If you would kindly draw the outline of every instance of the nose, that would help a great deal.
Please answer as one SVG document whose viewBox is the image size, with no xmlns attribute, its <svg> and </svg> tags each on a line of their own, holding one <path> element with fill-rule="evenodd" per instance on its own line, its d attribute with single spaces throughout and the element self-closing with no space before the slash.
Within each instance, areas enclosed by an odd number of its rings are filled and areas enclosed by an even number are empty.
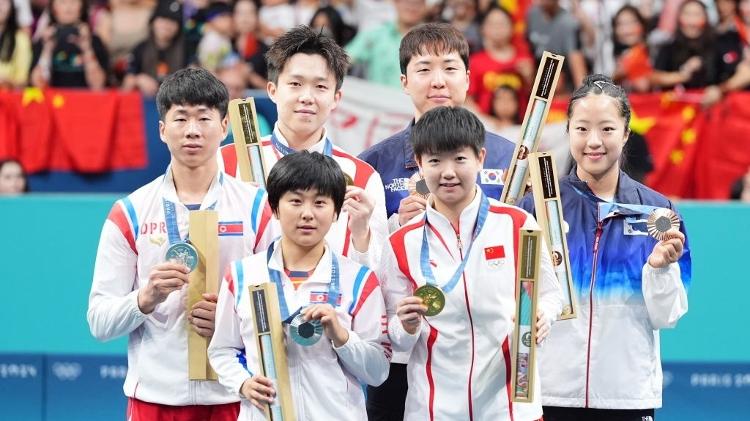
<svg viewBox="0 0 750 421">
<path fill-rule="evenodd" d="M 301 92 L 300 91 L 299 102 L 300 102 L 306 105 L 308 105 L 312 103 L 313 99 L 311 88 L 307 87 L 309 88 L 303 88 Z"/>
<path fill-rule="evenodd" d="M 198 124 L 194 119 L 189 119 L 189 120 L 186 127 L 186 136 L 189 137 L 196 137 L 200 135 L 200 132 Z"/>
<path fill-rule="evenodd" d="M 596 149 L 602 146 L 603 144 L 601 137 L 601 134 L 596 130 L 592 130 L 589 135 L 586 143 L 588 147 L 592 149 Z"/>
<path fill-rule="evenodd" d="M 307 203 L 306 203 L 301 206 L 301 218 L 305 221 L 309 221 L 313 219 L 313 204 Z"/>
<path fill-rule="evenodd" d="M 451 180 L 456 177 L 456 172 L 453 164 L 451 163 L 446 163 L 443 167 L 441 173 L 441 178 L 447 180 Z"/>
<path fill-rule="evenodd" d="M 432 81 L 432 84 L 434 88 L 441 88 L 445 86 L 445 80 L 443 72 L 439 70 L 435 72 L 434 73 Z"/>
</svg>

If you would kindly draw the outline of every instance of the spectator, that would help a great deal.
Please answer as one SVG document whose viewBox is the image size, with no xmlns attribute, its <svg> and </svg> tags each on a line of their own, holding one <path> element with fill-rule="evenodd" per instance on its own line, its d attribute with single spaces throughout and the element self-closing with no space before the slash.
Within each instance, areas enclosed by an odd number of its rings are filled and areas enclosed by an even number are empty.
<svg viewBox="0 0 750 421">
<path fill-rule="evenodd" d="M 715 31 L 718 36 L 735 29 L 737 24 L 739 24 L 738 9 L 738 0 L 714 0 L 718 15 L 719 20 L 715 27 Z"/>
<path fill-rule="evenodd" d="M 346 48 L 347 52 L 350 56 L 354 65 L 361 65 L 364 71 L 365 78 L 373 82 L 401 89 L 400 78 L 401 74 L 398 56 L 400 41 L 404 34 L 423 21 L 427 13 L 426 0 L 394 0 L 396 8 L 397 17 L 395 22 L 388 22 L 374 29 L 364 32 L 359 32 Z"/>
<path fill-rule="evenodd" d="M 233 25 L 232 10 L 228 4 L 220 2 L 213 2 L 206 11 L 205 22 L 203 29 L 203 36 L 198 46 L 197 56 L 199 65 L 213 73 L 222 67 L 234 66 L 238 61 L 238 55 L 234 53 L 232 46 L 231 38 L 233 34 Z"/>
<path fill-rule="evenodd" d="M 166 77 L 185 66 L 185 53 L 183 39 L 181 31 L 182 21 L 182 9 L 177 1 L 160 3 L 151 15 L 149 38 L 138 45 L 130 56 L 128 70 L 122 85 L 123 90 L 138 89 L 143 95 L 151 97 L 155 96 L 159 86 Z"/>
<path fill-rule="evenodd" d="M 586 64 L 579 40 L 579 25 L 572 14 L 560 7 L 559 0 L 540 0 L 529 9 L 527 16 L 527 36 L 534 50 L 534 55 L 538 63 L 544 51 L 549 51 L 566 57 L 564 72 L 570 84 L 569 88 L 579 86 L 587 72 Z"/>
<path fill-rule="evenodd" d="M 731 188 L 730 197 L 733 200 L 738 200 L 745 203 L 750 203 L 750 168 L 748 168 L 747 172 L 742 176 L 736 180 L 733 184 Z"/>
<path fill-rule="evenodd" d="M 334 39 L 340 46 L 344 46 L 350 42 L 356 33 L 356 29 L 345 23 L 337 9 L 331 6 L 326 6 L 317 10 L 310 21 L 310 26 L 317 31 L 323 31 L 324 34 Z"/>
<path fill-rule="evenodd" d="M 50 24 L 44 31 L 40 40 L 34 42 L 31 77 L 31 83 L 37 87 L 51 86 L 56 87 L 73 87 L 88 88 L 96 90 L 104 88 L 106 84 L 109 56 L 100 38 L 93 34 L 88 23 L 88 4 L 86 0 L 51 0 L 49 8 Z"/>
<path fill-rule="evenodd" d="M 217 78 L 224 84 L 227 89 L 230 100 L 246 97 L 247 84 L 244 70 L 239 66 L 233 66 L 220 69 L 217 74 Z M 270 125 L 263 115 L 257 113 L 258 125 L 261 136 L 265 136 L 270 135 L 272 130 Z M 223 144 L 229 143 L 233 142 L 233 134 L 232 130 L 228 130 L 228 135 Z"/>
<path fill-rule="evenodd" d="M 699 0 L 686 0 L 679 8 L 677 18 L 677 28 L 673 40 L 669 43 L 660 48 L 654 65 L 655 69 L 652 79 L 654 86 L 664 88 L 671 88 L 678 85 L 688 88 L 703 88 L 717 81 L 717 73 L 714 46 L 715 38 L 711 27 L 708 22 L 708 16 L 706 8 Z"/>
<path fill-rule="evenodd" d="M 717 75 L 718 83 L 710 86 L 705 89 L 702 101 L 704 106 L 709 106 L 721 100 L 723 96 L 730 92 L 743 90 L 747 90 L 750 85 L 750 50 L 748 50 L 748 32 L 750 28 L 750 0 L 741 0 L 737 2 L 738 10 L 738 18 L 733 27 L 718 36 L 715 46 L 717 53 Z"/>
<path fill-rule="evenodd" d="M 121 79 L 127 69 L 128 57 L 135 47 L 148 38 L 150 22 L 155 6 L 155 0 L 110 0 L 110 10 L 108 18 L 104 14 L 93 24 L 96 32 L 108 48 L 114 74 Z"/>
<path fill-rule="evenodd" d="M 482 37 L 480 33 L 480 26 L 477 20 L 477 11 L 478 5 L 477 0 L 446 0 L 445 7 L 442 13 L 442 18 L 461 31 L 468 43 L 472 54 L 482 50 Z"/>
<path fill-rule="evenodd" d="M 275 39 L 282 35 L 288 30 L 294 27 L 296 23 L 296 16 L 294 7 L 289 4 L 289 0 L 261 0 L 262 5 L 259 11 L 259 19 L 261 36 L 266 45 L 271 45 Z"/>
<path fill-rule="evenodd" d="M 0 161 L 0 195 L 15 195 L 27 192 L 29 191 L 27 176 L 20 162 L 14 159 L 4 159 Z"/>
<path fill-rule="evenodd" d="M 614 57 L 617 64 L 612 79 L 628 91 L 645 92 L 650 90 L 650 79 L 653 69 L 649 55 L 649 50 L 646 44 L 646 22 L 636 7 L 625 5 L 615 15 L 612 21 L 613 30 L 612 35 Z"/>
<path fill-rule="evenodd" d="M 295 13 L 295 25 L 309 25 L 311 21 L 317 10 L 322 7 L 321 0 L 296 0 L 294 5 Z"/>
<path fill-rule="evenodd" d="M 28 35 L 18 25 L 16 10 L 13 0 L 0 0 L 0 88 L 18 88 L 26 86 L 31 60 L 31 43 Z"/>
<path fill-rule="evenodd" d="M 488 130 L 495 133 L 504 133 L 510 127 L 521 124 L 519 91 L 510 85 L 500 85 L 495 90 L 492 96 L 491 106 L 488 115 L 485 119 Z"/>
<path fill-rule="evenodd" d="M 238 0 L 234 5 L 233 16 L 235 35 L 234 44 L 235 50 L 243 61 L 247 64 L 246 69 L 246 77 L 250 86 L 257 89 L 265 89 L 267 82 L 267 68 L 264 55 L 268 51 L 268 47 L 258 38 L 258 22 L 257 7 L 254 1 L 250 0 Z"/>
<path fill-rule="evenodd" d="M 484 50 L 472 55 L 470 59 L 470 81 L 468 94 L 471 99 L 484 114 L 490 113 L 493 94 L 499 86 L 505 85 L 518 91 L 526 93 L 533 82 L 534 72 L 534 65 L 532 56 L 523 40 L 514 37 L 513 21 L 511 15 L 505 10 L 493 4 L 487 12 L 481 18 L 481 29 L 483 40 Z"/>
</svg>

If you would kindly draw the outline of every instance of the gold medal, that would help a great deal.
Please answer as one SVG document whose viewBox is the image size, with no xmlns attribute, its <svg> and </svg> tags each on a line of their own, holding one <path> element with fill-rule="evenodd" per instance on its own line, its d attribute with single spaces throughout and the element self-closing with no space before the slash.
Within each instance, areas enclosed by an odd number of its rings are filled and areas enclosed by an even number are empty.
<svg viewBox="0 0 750 421">
<path fill-rule="evenodd" d="M 680 224 L 680 219 L 674 211 L 666 208 L 658 208 L 649 215 L 647 222 L 647 228 L 649 235 L 660 241 L 663 241 L 671 237 L 666 233 L 671 229 L 679 230 Z"/>
<path fill-rule="evenodd" d="M 410 194 L 419 196 L 426 200 L 429 196 L 430 192 L 425 180 L 419 173 L 414 173 L 410 178 L 407 183 L 407 188 Z"/>
<path fill-rule="evenodd" d="M 445 305 L 445 296 L 439 287 L 430 284 L 426 284 L 416 289 L 413 295 L 422 299 L 424 305 L 427 306 L 427 310 L 425 314 L 428 316 L 434 316 L 440 313 L 443 309 Z"/>
</svg>

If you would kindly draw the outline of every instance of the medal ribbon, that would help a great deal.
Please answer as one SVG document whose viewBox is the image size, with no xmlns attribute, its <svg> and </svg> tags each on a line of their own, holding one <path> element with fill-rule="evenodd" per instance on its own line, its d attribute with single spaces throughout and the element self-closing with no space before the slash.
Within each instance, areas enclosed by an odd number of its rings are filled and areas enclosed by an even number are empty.
<svg viewBox="0 0 750 421">
<path fill-rule="evenodd" d="M 165 199 L 162 199 L 168 237 L 170 245 L 185 242 L 189 242 L 189 232 L 184 242 L 181 238 L 179 231 L 176 215 L 176 207 L 174 203 Z M 215 207 L 217 202 L 215 202 L 205 210 L 213 210 Z"/>
<path fill-rule="evenodd" d="M 274 247 L 273 242 L 268 249 L 267 254 L 267 265 L 269 276 L 275 284 L 278 298 L 281 316 L 284 323 L 288 323 L 299 313 L 301 308 L 296 310 L 293 314 L 290 315 L 282 286 L 281 275 L 280 271 L 271 268 L 269 264 L 273 255 Z M 335 254 L 331 250 L 330 254 L 332 259 L 331 272 L 328 294 L 328 303 L 335 308 L 337 304 L 339 292 L 339 264 Z"/>
<path fill-rule="evenodd" d="M 605 201 L 588 192 L 584 192 L 575 187 L 573 187 L 576 192 L 582 196 L 586 197 L 598 203 L 598 222 L 602 222 L 608 218 L 617 215 L 648 215 L 658 209 L 664 209 L 664 208 L 646 205 L 636 204 L 626 204 L 622 203 Z"/>
<path fill-rule="evenodd" d="M 421 270 L 427 284 L 438 287 L 448 294 L 455 286 L 463 273 L 475 241 L 482 229 L 487 217 L 489 209 L 489 201 L 485 195 L 480 192 L 481 196 L 481 200 L 477 219 L 472 236 L 471 241 L 459 266 L 451 278 L 443 287 L 439 287 L 436 280 L 429 261 L 429 247 L 427 235 L 428 228 L 427 215 L 425 212 L 425 225 L 423 231 L 423 237 L 420 256 L 420 264 Z"/>
<path fill-rule="evenodd" d="M 273 147 L 284 156 L 296 152 L 295 150 L 284 144 L 278 139 L 275 133 L 271 133 L 271 139 Z M 324 156 L 332 156 L 332 149 L 333 147 L 331 141 L 326 137 L 323 152 Z"/>
</svg>

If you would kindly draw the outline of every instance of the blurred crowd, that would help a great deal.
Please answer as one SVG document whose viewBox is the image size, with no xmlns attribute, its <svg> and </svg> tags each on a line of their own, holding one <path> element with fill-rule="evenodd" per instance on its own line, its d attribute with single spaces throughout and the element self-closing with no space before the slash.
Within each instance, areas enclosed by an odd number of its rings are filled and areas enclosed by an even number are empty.
<svg viewBox="0 0 750 421">
<path fill-rule="evenodd" d="M 675 88 L 687 92 L 697 88 L 697 100 L 708 106 L 720 100 L 726 93 L 750 87 L 750 50 L 747 43 L 750 24 L 750 0 L 301 0 L 0 0 L 0 87 L 48 86 L 99 89 L 111 87 L 154 95 L 162 79 L 175 70 L 190 65 L 205 67 L 233 85 L 240 92 L 245 88 L 265 88 L 267 75 L 264 55 L 270 43 L 287 29 L 305 23 L 331 36 L 348 50 L 353 62 L 351 74 L 400 89 L 398 46 L 403 33 L 425 21 L 447 21 L 462 30 L 472 48 L 470 106 L 482 112 L 495 130 L 518 123 L 535 73 L 535 62 L 545 50 L 567 56 L 559 96 L 572 91 L 588 72 L 607 73 L 633 93 Z"/>
<path fill-rule="evenodd" d="M 535 64 L 545 50 L 567 57 L 557 97 L 563 99 L 591 72 L 608 74 L 632 92 L 676 90 L 709 107 L 730 92 L 750 88 L 750 0 L 316 0 L 0 0 L 0 88 L 47 87 L 135 90 L 152 97 L 167 74 L 186 66 L 201 66 L 215 73 L 229 88 L 232 97 L 240 97 L 247 88 L 265 89 L 267 72 L 264 55 L 273 39 L 296 25 L 306 24 L 334 38 L 352 56 L 350 74 L 399 89 L 401 72 L 398 50 L 401 37 L 417 24 L 430 21 L 447 21 L 462 31 L 471 46 L 469 107 L 482 114 L 489 130 L 500 132 L 520 123 L 535 73 Z"/>
</svg>

